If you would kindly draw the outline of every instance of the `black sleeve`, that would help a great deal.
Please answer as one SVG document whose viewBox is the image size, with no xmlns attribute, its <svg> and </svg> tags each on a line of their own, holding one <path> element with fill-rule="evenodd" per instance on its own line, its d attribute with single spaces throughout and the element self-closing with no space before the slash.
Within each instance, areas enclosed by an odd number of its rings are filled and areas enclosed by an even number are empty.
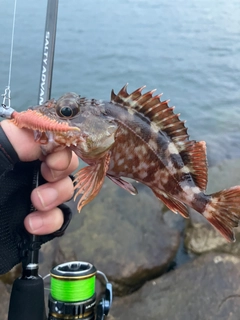
<svg viewBox="0 0 240 320">
<path fill-rule="evenodd" d="M 30 238 L 28 233 L 25 229 L 23 223 L 24 219 L 29 212 L 31 204 L 30 201 L 30 195 L 32 190 L 34 170 L 35 170 L 38 161 L 30 162 L 20 162 L 18 157 L 1 127 L 0 125 L 0 274 L 6 273 L 15 265 L 21 261 L 21 245 L 28 242 Z M 58 207 L 64 212 L 64 223 L 61 229 L 52 234 L 43 236 L 40 237 L 40 245 L 52 239 L 57 236 L 61 236 L 64 232 L 71 219 L 72 213 L 68 206 L 64 204 Z"/>
</svg>

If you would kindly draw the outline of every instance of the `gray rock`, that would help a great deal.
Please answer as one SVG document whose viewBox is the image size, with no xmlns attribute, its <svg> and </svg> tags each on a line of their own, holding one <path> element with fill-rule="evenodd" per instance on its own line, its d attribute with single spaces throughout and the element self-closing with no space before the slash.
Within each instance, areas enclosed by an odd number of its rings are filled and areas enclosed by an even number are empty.
<svg viewBox="0 0 240 320">
<path fill-rule="evenodd" d="M 7 273 L 0 276 L 0 299 L 1 303 L 0 314 L 0 319 L 2 320 L 6 320 L 8 315 L 8 311 L 9 305 L 10 295 L 12 288 L 12 284 L 16 278 L 18 278 L 21 274 L 21 264 L 17 265 L 13 268 Z"/>
<path fill-rule="evenodd" d="M 8 311 L 10 295 L 7 289 L 7 285 L 0 281 L 0 299 L 1 303 L 0 314 L 0 319 L 5 320 L 7 320 Z"/>
<path fill-rule="evenodd" d="M 229 244 L 220 234 L 215 228 L 211 226 L 205 218 L 198 213 L 192 209 L 190 209 L 190 213 L 191 219 L 186 229 L 185 236 L 185 247 L 190 251 L 199 254 L 213 250 L 228 252 L 238 254 L 240 253 L 240 245 L 238 240 L 233 244 Z M 206 193 L 208 194 L 240 184 L 240 160 L 226 160 L 219 165 L 209 169 L 209 181 L 208 188 Z M 240 227 L 235 229 L 236 238 L 240 240 Z"/>
<path fill-rule="evenodd" d="M 159 278 L 146 284 L 138 291 L 129 296 L 121 298 L 115 299 L 111 311 L 111 320 L 157 320 L 161 319 L 168 320 L 239 320 L 240 316 L 240 288 L 239 284 L 240 272 L 240 258 L 225 254 L 215 254 L 209 253 L 198 258 L 191 262 L 181 266 L 179 269 L 166 274 Z"/>
<path fill-rule="evenodd" d="M 134 197 L 111 182 L 107 180 L 98 197 L 84 208 L 81 213 L 75 216 L 65 236 L 60 239 L 58 255 L 55 263 L 58 264 L 67 261 L 76 259 L 93 263 L 98 269 L 104 272 L 113 283 L 115 295 L 123 295 L 132 292 L 140 287 L 148 280 L 156 277 L 164 273 L 175 256 L 179 245 L 179 232 L 171 228 L 169 225 L 175 226 L 176 222 L 167 221 L 165 224 L 161 210 L 163 206 L 160 201 L 154 198 L 154 195 L 140 189 L 140 195 Z"/>
</svg>

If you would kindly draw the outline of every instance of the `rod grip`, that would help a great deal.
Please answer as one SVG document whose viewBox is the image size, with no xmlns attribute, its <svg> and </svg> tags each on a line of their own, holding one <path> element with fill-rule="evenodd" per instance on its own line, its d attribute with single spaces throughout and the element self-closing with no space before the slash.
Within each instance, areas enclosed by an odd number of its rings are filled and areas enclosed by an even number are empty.
<svg viewBox="0 0 240 320">
<path fill-rule="evenodd" d="M 46 316 L 44 300 L 44 288 L 43 279 L 40 277 L 36 277 L 32 279 L 23 279 L 19 278 L 14 281 L 11 295 L 9 309 L 8 320 L 47 320 Z"/>
</svg>

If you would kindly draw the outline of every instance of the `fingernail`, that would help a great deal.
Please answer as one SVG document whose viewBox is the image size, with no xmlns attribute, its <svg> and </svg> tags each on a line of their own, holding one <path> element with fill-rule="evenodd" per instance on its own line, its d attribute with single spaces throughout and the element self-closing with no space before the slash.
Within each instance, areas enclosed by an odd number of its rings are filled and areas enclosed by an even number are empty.
<svg viewBox="0 0 240 320">
<path fill-rule="evenodd" d="M 48 207 L 49 205 L 55 201 L 58 197 L 58 193 L 56 189 L 52 188 L 44 188 L 46 189 L 37 190 L 37 193 L 42 206 L 44 208 Z"/>
<path fill-rule="evenodd" d="M 53 180 L 54 179 L 56 178 L 55 171 L 51 169 L 50 170 Z"/>
<path fill-rule="evenodd" d="M 62 172 L 60 170 L 59 172 L 55 170 L 50 169 L 52 177 L 54 180 L 60 176 L 61 176 Z"/>
<path fill-rule="evenodd" d="M 42 215 L 36 214 L 31 214 L 29 217 L 29 225 L 32 231 L 33 232 L 34 232 L 39 229 L 43 226 L 43 220 L 41 216 Z"/>
</svg>

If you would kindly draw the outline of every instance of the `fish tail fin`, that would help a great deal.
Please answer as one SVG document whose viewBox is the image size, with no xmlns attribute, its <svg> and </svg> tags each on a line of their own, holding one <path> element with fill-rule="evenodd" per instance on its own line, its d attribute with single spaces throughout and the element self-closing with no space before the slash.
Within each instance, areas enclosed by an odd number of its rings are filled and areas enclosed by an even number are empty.
<svg viewBox="0 0 240 320">
<path fill-rule="evenodd" d="M 211 194 L 209 203 L 207 204 L 203 213 L 202 214 L 229 242 L 234 242 L 235 238 L 233 228 L 238 226 L 240 219 L 240 186 L 236 186 L 228 189 L 223 190 L 216 193 Z"/>
</svg>

